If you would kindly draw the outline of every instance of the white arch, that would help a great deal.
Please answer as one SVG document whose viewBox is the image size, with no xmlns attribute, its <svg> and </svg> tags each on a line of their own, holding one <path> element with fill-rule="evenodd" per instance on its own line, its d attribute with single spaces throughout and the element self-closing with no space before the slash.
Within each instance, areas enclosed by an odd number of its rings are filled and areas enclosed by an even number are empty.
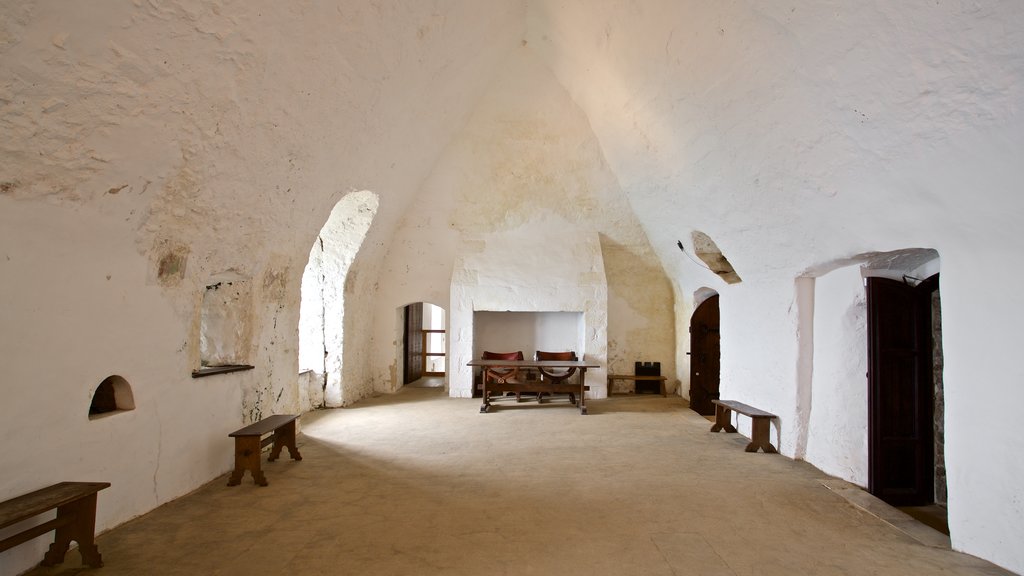
<svg viewBox="0 0 1024 576">
<path fill-rule="evenodd" d="M 299 373 L 312 373 L 305 381 L 309 404 L 313 406 L 341 406 L 344 299 L 344 288 L 347 274 L 378 210 L 380 198 L 374 193 L 367 190 L 348 193 L 336 204 L 314 243 L 302 278 L 299 329 Z"/>
</svg>

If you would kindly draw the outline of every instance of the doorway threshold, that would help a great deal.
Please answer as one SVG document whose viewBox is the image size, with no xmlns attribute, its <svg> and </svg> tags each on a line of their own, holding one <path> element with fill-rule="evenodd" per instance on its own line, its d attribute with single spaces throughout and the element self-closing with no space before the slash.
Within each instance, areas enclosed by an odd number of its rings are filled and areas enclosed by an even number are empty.
<svg viewBox="0 0 1024 576">
<path fill-rule="evenodd" d="M 848 482 L 835 478 L 820 479 L 821 484 L 834 493 L 842 497 L 855 506 L 874 516 L 922 544 L 930 547 L 951 550 L 950 537 L 879 499 L 860 487 Z"/>
</svg>

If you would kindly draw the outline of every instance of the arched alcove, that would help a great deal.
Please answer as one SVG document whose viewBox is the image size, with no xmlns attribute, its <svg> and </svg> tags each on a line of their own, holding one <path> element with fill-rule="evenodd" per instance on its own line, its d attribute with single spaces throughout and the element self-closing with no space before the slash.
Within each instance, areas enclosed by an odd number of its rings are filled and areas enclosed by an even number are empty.
<svg viewBox="0 0 1024 576">
<path fill-rule="evenodd" d="M 345 195 L 335 206 L 312 246 L 302 278 L 299 329 L 300 404 L 308 409 L 341 405 L 341 374 L 343 359 L 344 296 L 346 277 L 373 220 L 379 205 L 378 195 L 369 191 L 357 191 Z"/>
<path fill-rule="evenodd" d="M 89 410 L 89 418 L 94 419 L 116 413 L 135 409 L 134 397 L 130 385 L 125 378 L 117 375 L 111 375 L 100 382 L 93 394 Z"/>
<path fill-rule="evenodd" d="M 884 365 L 879 350 L 870 348 L 884 339 L 878 336 L 879 327 L 891 315 L 872 311 L 871 284 L 885 283 L 892 290 L 928 292 L 906 298 L 920 308 L 921 334 L 915 338 L 921 342 L 931 342 L 931 348 L 917 345 L 898 350 L 899 357 L 909 357 L 912 351 L 932 367 L 921 371 L 930 381 L 887 387 L 886 402 L 903 390 L 919 390 L 930 395 L 906 413 L 923 414 L 924 421 L 913 426 L 921 428 L 919 436 L 937 439 L 933 445 L 922 450 L 934 450 L 934 502 L 945 502 L 945 469 L 943 463 L 943 397 L 941 331 L 941 307 L 937 281 L 941 260 L 936 249 L 910 248 L 893 251 L 864 253 L 818 266 L 801 279 L 809 300 L 806 310 L 810 344 L 801 349 L 801 361 L 811 367 L 801 385 L 802 417 L 805 423 L 806 460 L 824 471 L 863 487 L 869 487 L 872 446 L 871 425 L 878 425 L 884 405 L 878 404 L 877 384 L 872 384 L 871 375 L 902 375 L 907 371 Z M 893 327 L 890 332 L 906 333 L 902 327 Z M 898 311 L 898 305 L 887 305 L 887 311 Z M 905 418 L 900 421 L 901 428 L 911 426 Z M 871 367 L 873 354 L 877 366 Z M 910 404 L 900 400 L 900 407 Z M 872 317 L 877 326 L 871 329 Z"/>
</svg>

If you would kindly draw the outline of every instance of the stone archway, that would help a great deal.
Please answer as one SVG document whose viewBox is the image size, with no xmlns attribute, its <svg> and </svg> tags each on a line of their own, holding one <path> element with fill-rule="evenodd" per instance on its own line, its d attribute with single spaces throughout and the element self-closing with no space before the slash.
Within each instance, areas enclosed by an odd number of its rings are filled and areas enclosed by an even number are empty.
<svg viewBox="0 0 1024 576">
<path fill-rule="evenodd" d="M 344 332 L 344 293 L 347 274 L 377 212 L 379 200 L 375 193 L 368 190 L 348 193 L 336 204 L 313 245 L 302 277 L 299 332 L 300 402 L 305 410 L 325 406 L 340 406 L 342 402 L 342 371 Z"/>
</svg>

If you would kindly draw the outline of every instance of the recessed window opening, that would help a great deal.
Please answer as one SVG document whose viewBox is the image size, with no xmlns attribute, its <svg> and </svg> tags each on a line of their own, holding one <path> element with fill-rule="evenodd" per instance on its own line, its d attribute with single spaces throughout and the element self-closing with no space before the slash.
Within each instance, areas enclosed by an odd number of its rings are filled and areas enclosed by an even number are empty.
<svg viewBox="0 0 1024 576">
<path fill-rule="evenodd" d="M 130 384 L 122 376 L 112 375 L 104 379 L 95 390 L 89 409 L 89 418 L 94 419 L 105 415 L 136 409 Z"/>
<path fill-rule="evenodd" d="M 716 244 L 708 235 L 700 231 L 693 231 L 691 237 L 696 255 L 705 264 L 708 269 L 716 274 L 729 284 L 733 284 L 741 282 L 741 278 Z"/>
<path fill-rule="evenodd" d="M 246 365 L 249 357 L 253 330 L 251 284 L 248 279 L 234 273 L 224 273 L 213 279 L 205 288 L 202 301 L 200 331 L 200 364 L 202 368 Z"/>
</svg>

